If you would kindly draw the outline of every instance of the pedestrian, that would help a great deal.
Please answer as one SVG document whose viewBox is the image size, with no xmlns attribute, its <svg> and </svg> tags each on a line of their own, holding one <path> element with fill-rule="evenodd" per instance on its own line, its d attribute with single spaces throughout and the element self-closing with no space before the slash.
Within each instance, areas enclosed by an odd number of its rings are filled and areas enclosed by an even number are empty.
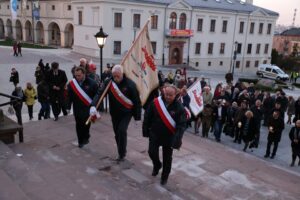
<svg viewBox="0 0 300 200">
<path fill-rule="evenodd" d="M 25 99 L 25 96 L 23 91 L 21 87 L 15 87 L 14 91 L 12 92 L 12 96 L 14 96 L 18 98 L 18 99 L 11 98 L 11 104 L 13 107 L 14 108 L 17 119 L 18 124 L 21 125 L 22 125 L 22 109 L 23 103 Z"/>
<path fill-rule="evenodd" d="M 211 105 L 209 104 L 205 104 L 202 112 L 200 116 L 201 116 L 202 126 L 202 137 L 208 138 L 209 129 L 210 129 L 212 122 L 213 113 L 213 109 Z"/>
<path fill-rule="evenodd" d="M 89 131 L 90 127 L 90 123 L 86 125 L 86 122 L 90 115 L 98 114 L 96 113 L 90 113 L 90 107 L 93 99 L 98 89 L 98 85 L 95 81 L 90 78 L 86 76 L 86 70 L 82 67 L 76 67 L 74 75 L 75 77 L 69 82 L 68 87 L 68 109 L 70 109 L 73 103 L 74 116 L 76 124 L 76 130 L 78 142 L 78 147 L 81 148 L 85 145 L 89 143 L 90 134 Z"/>
<path fill-rule="evenodd" d="M 291 167 L 294 166 L 297 156 L 299 159 L 298 165 L 300 166 L 300 120 L 297 120 L 294 127 L 291 128 L 289 135 L 289 137 L 291 141 L 292 157 L 292 161 L 290 165 Z"/>
<path fill-rule="evenodd" d="M 45 66 L 43 62 L 43 59 L 40 59 L 38 65 L 39 67 L 40 65 L 40 69 L 44 72 L 45 68 Z"/>
<path fill-rule="evenodd" d="M 176 100 L 177 88 L 174 86 L 169 85 L 164 88 L 164 95 L 155 99 L 151 104 L 145 113 L 144 117 L 143 126 L 143 137 L 149 137 L 149 144 L 148 153 L 151 160 L 152 160 L 153 166 L 152 176 L 156 176 L 161 168 L 163 168 L 160 181 L 161 185 L 165 185 L 167 183 L 169 175 L 171 171 L 173 149 L 180 149 L 182 142 L 182 137 L 184 132 L 186 128 L 186 118 L 184 109 L 181 103 Z M 162 146 L 163 163 L 161 163 L 159 156 L 159 147 Z"/>
<path fill-rule="evenodd" d="M 95 64 L 94 63 L 90 63 L 92 64 L 89 64 L 89 72 L 90 72 L 88 76 L 90 78 L 93 80 L 100 86 L 101 81 L 100 77 L 96 72 L 97 68 Z"/>
<path fill-rule="evenodd" d="M 38 101 L 39 102 L 41 106 L 38 116 L 38 120 L 41 120 L 42 118 L 46 119 L 50 118 L 50 97 L 49 86 L 45 80 L 41 80 L 38 85 L 37 87 Z"/>
<path fill-rule="evenodd" d="M 298 98 L 295 102 L 295 116 L 293 120 L 293 124 L 294 123 L 298 120 L 300 119 L 300 97 L 298 97 Z"/>
<path fill-rule="evenodd" d="M 126 156 L 127 140 L 127 129 L 132 117 L 137 121 L 141 120 L 141 103 L 136 85 L 133 81 L 127 78 L 123 72 L 123 66 L 119 65 L 115 65 L 112 70 L 112 81 L 108 92 L 109 100 L 109 105 L 113 128 L 118 151 L 118 156 L 116 160 L 118 162 L 124 161 Z M 93 113 L 97 110 L 95 107 L 100 97 L 104 91 L 110 80 L 107 80 L 102 87 L 98 90 L 97 94 L 94 98 L 90 111 Z"/>
<path fill-rule="evenodd" d="M 36 84 L 38 85 L 43 79 L 44 81 L 45 76 L 44 78 L 44 74 L 43 71 L 42 71 L 40 66 L 39 65 L 36 67 L 35 74 L 34 75 L 36 79 Z"/>
<path fill-rule="evenodd" d="M 52 110 L 54 117 L 54 121 L 57 121 L 60 113 L 62 111 L 65 116 L 68 114 L 66 108 L 66 103 L 64 97 L 64 88 L 67 82 L 67 77 L 65 71 L 59 69 L 59 63 L 55 62 L 54 61 L 51 65 L 51 69 L 48 74 L 47 81 L 49 85 L 50 91 L 50 99 Z"/>
<path fill-rule="evenodd" d="M 264 157 L 267 158 L 270 156 L 271 148 L 272 144 L 274 144 L 273 150 L 272 152 L 271 159 L 273 159 L 276 155 L 277 150 L 279 142 L 280 142 L 283 129 L 284 129 L 284 122 L 283 118 L 280 117 L 280 112 L 279 110 L 275 110 L 269 122 L 268 127 L 269 132 L 268 135 L 268 141 L 267 146 L 266 153 Z"/>
<path fill-rule="evenodd" d="M 22 57 L 22 45 L 20 41 L 19 42 L 18 40 L 17 45 L 18 54 Z"/>
<path fill-rule="evenodd" d="M 222 104 L 222 100 L 220 98 L 216 103 L 216 104 L 213 110 L 213 116 L 214 132 L 215 140 L 218 142 L 222 141 L 220 140 L 223 127 L 224 122 L 225 124 L 226 119 L 227 111 L 226 107 Z"/>
<path fill-rule="evenodd" d="M 35 99 L 37 98 L 37 94 L 35 89 L 29 81 L 26 85 L 26 87 L 24 91 L 26 102 L 25 100 L 25 104 L 26 104 L 28 109 L 29 119 L 32 120 L 33 118 L 33 107 L 35 103 Z"/>
<path fill-rule="evenodd" d="M 235 114 L 234 119 L 234 123 L 235 129 L 234 127 L 235 133 L 235 137 L 233 142 L 236 143 L 241 144 L 242 136 L 242 122 L 241 122 L 243 117 L 248 109 L 248 106 L 247 101 L 243 101 L 238 109 Z"/>
<path fill-rule="evenodd" d="M 11 70 L 10 83 L 11 81 L 14 85 L 16 87 L 19 82 L 19 73 L 18 72 L 15 68 L 14 66 Z"/>
<path fill-rule="evenodd" d="M 14 42 L 13 46 L 13 50 L 14 54 L 13 55 L 17 57 L 18 57 L 18 51 L 17 53 L 18 49 L 17 42 Z"/>
<path fill-rule="evenodd" d="M 241 122 L 242 138 L 245 144 L 243 150 L 244 151 L 246 151 L 248 147 L 250 142 L 254 139 L 255 123 L 254 119 L 253 114 L 252 112 L 248 110 L 243 117 Z"/>
<path fill-rule="evenodd" d="M 293 97 L 294 96 L 289 96 L 288 98 L 288 102 L 287 111 L 288 119 L 287 124 L 291 124 L 292 122 L 292 117 L 295 113 L 295 101 Z"/>
<path fill-rule="evenodd" d="M 253 125 L 253 130 L 252 128 L 254 139 L 253 137 L 253 142 L 251 143 L 249 148 L 256 147 L 254 148 L 258 148 L 260 137 L 261 122 L 263 117 L 264 109 L 263 111 L 261 100 L 257 99 L 255 102 L 255 105 L 251 106 L 250 110 L 252 111 L 253 115 L 254 124 Z"/>
</svg>

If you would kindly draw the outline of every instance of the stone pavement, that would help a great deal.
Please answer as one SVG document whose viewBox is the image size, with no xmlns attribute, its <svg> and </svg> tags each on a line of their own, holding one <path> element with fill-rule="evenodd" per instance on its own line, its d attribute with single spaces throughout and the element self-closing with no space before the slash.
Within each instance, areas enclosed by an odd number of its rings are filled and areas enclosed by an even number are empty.
<svg viewBox="0 0 300 200">
<path fill-rule="evenodd" d="M 218 199 L 244 199 L 253 200 L 274 199 L 295 200 L 299 199 L 300 192 L 299 188 L 300 180 L 299 173 L 283 167 L 279 167 L 242 151 L 233 149 L 222 144 L 193 135 L 188 133 L 184 135 L 183 146 L 180 151 L 174 151 L 172 173 L 166 186 L 160 186 L 158 177 L 151 177 L 152 166 L 147 154 L 148 140 L 141 136 L 141 126 L 132 122 L 129 127 L 128 136 L 128 147 L 127 160 L 119 165 L 113 159 L 116 155 L 116 148 L 114 140 L 110 117 L 104 114 L 102 119 L 91 126 L 91 142 L 81 150 L 76 146 L 75 127 L 73 116 L 63 117 L 56 122 L 49 120 L 28 123 L 24 124 L 24 135 L 25 143 L 6 146 L 0 142 L 0 200 L 73 200 L 125 199 Z"/>
</svg>

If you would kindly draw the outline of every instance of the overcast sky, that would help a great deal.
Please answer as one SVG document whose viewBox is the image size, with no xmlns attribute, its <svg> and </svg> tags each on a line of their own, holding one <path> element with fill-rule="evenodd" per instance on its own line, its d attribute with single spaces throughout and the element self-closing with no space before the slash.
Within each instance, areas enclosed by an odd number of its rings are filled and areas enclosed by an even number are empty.
<svg viewBox="0 0 300 200">
<path fill-rule="evenodd" d="M 300 26 L 300 0 L 254 0 L 253 3 L 258 6 L 261 7 L 274 11 L 278 12 L 280 14 L 277 24 L 291 25 L 292 23 L 294 12 L 295 7 L 297 10 L 297 14 L 296 18 L 295 23 L 296 26 Z"/>
</svg>

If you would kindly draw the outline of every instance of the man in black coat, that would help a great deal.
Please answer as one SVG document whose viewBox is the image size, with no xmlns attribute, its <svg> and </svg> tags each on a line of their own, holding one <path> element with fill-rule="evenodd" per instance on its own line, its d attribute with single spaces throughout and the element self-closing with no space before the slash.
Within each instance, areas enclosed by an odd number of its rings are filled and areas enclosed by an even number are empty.
<svg viewBox="0 0 300 200">
<path fill-rule="evenodd" d="M 87 77 L 86 76 L 86 72 L 84 68 L 80 67 L 75 67 L 75 77 L 68 85 L 68 97 L 69 95 L 68 109 L 70 109 L 73 103 L 73 110 L 76 123 L 76 130 L 78 141 L 78 145 L 80 149 L 85 145 L 89 143 L 90 133 L 89 135 L 90 123 L 87 125 L 85 124 L 90 115 L 90 107 L 93 99 L 96 94 L 98 87 L 97 83 L 93 80 Z"/>
<path fill-rule="evenodd" d="M 261 122 L 263 117 L 263 113 L 264 113 L 263 109 L 261 105 L 261 100 L 257 99 L 255 103 L 250 109 L 251 110 L 253 114 L 254 126 L 253 132 L 254 138 L 253 142 L 250 144 L 250 148 L 254 147 L 257 148 L 259 143 L 260 136 Z"/>
<path fill-rule="evenodd" d="M 161 179 L 161 184 L 164 185 L 166 184 L 171 170 L 173 149 L 180 149 L 182 142 L 182 137 L 186 127 L 186 117 L 184 109 L 181 103 L 176 100 L 176 96 L 177 90 L 175 86 L 166 86 L 164 89 L 163 96 L 157 98 L 151 103 L 149 107 L 146 111 L 144 116 L 143 129 L 143 137 L 149 137 L 149 147 L 148 152 L 149 156 L 152 160 L 153 166 L 152 176 L 156 176 L 159 172 L 162 166 L 163 168 Z M 162 146 L 163 154 L 163 165 L 159 158 L 159 147 Z"/>
<path fill-rule="evenodd" d="M 66 105 L 64 97 L 64 88 L 68 80 L 65 71 L 59 69 L 59 65 L 56 61 L 51 64 L 51 69 L 48 74 L 47 81 L 49 85 L 50 93 L 50 100 L 54 116 L 54 120 L 57 121 L 60 113 L 62 109 L 63 115 L 67 115 Z"/>
<path fill-rule="evenodd" d="M 300 120 L 297 120 L 296 122 L 296 126 L 294 127 L 290 130 L 289 137 L 291 141 L 292 155 L 292 162 L 290 166 L 294 166 L 297 156 L 299 159 L 298 165 L 300 165 Z"/>
<path fill-rule="evenodd" d="M 41 120 L 43 116 L 45 118 L 43 119 L 48 119 L 50 116 L 50 102 L 49 104 L 50 97 L 49 86 L 45 80 L 42 80 L 38 85 L 37 87 L 38 101 L 41 105 L 41 108 L 38 115 L 38 119 Z"/>
<path fill-rule="evenodd" d="M 265 156 L 263 157 L 267 158 L 271 155 L 270 154 L 271 145 L 274 144 L 274 146 L 271 157 L 272 160 L 275 156 L 277 151 L 278 145 L 281 139 L 282 132 L 284 128 L 284 121 L 280 116 L 280 111 L 276 110 L 275 110 L 269 122 L 268 127 L 269 130 L 267 147 Z"/>
<path fill-rule="evenodd" d="M 134 82 L 126 77 L 123 73 L 123 67 L 120 65 L 115 65 L 112 71 L 112 78 L 104 83 L 104 87 L 102 87 L 98 90 L 97 94 L 94 98 L 92 103 L 91 112 L 95 111 L 97 103 L 105 89 L 112 79 L 110 87 L 108 91 L 109 101 L 109 105 L 115 137 L 119 155 L 117 159 L 118 162 L 123 161 L 126 155 L 127 139 L 127 129 L 132 117 L 137 121 L 141 120 L 141 103 L 138 91 L 136 86 Z"/>
<path fill-rule="evenodd" d="M 218 142 L 222 141 L 220 139 L 223 126 L 223 125 L 225 122 L 226 121 L 227 109 L 224 104 L 223 106 L 222 104 L 222 100 L 218 100 L 215 107 L 214 106 L 213 112 L 213 116 L 214 132 L 215 140 Z"/>
</svg>

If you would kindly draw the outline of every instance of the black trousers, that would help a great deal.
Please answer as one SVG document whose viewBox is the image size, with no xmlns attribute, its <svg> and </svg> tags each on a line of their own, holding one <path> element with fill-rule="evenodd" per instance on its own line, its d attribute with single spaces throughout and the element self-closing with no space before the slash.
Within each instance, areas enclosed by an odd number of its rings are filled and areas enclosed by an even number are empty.
<svg viewBox="0 0 300 200">
<path fill-rule="evenodd" d="M 61 111 L 63 112 L 63 115 L 67 115 L 67 113 L 66 104 L 64 100 L 63 95 L 58 95 L 60 96 L 52 97 L 51 100 L 51 104 L 53 115 L 56 117 L 58 117 Z"/>
<path fill-rule="evenodd" d="M 269 156 L 271 151 L 271 146 L 274 142 L 273 152 L 272 150 L 272 156 L 275 156 L 277 151 L 278 145 L 279 142 L 272 140 L 268 140 L 266 152 L 266 155 Z"/>
<path fill-rule="evenodd" d="M 87 125 L 85 124 L 87 119 L 77 118 L 75 116 L 76 126 L 76 131 L 78 140 L 78 144 L 83 144 L 87 142 L 89 140 L 90 136 L 89 132 L 90 128 L 90 123 Z"/>
<path fill-rule="evenodd" d="M 154 139 L 153 141 L 150 137 L 149 143 L 149 147 L 148 152 L 150 158 L 151 158 L 153 165 L 154 168 L 157 169 L 161 166 L 161 162 L 159 156 L 159 147 L 162 146 L 163 164 L 163 168 L 161 178 L 164 179 L 168 179 L 168 177 L 171 171 L 172 162 L 172 158 L 173 150 L 170 146 L 166 146 L 158 144 Z"/>
<path fill-rule="evenodd" d="M 127 132 L 128 126 L 132 117 L 132 115 L 131 113 L 125 114 L 123 113 L 116 116 L 112 116 L 112 120 L 113 128 L 115 134 L 115 138 L 118 150 L 119 157 L 123 158 L 126 156 L 127 138 Z"/>
<path fill-rule="evenodd" d="M 28 109 L 29 118 L 32 119 L 33 117 L 33 105 L 27 105 Z"/>
</svg>

